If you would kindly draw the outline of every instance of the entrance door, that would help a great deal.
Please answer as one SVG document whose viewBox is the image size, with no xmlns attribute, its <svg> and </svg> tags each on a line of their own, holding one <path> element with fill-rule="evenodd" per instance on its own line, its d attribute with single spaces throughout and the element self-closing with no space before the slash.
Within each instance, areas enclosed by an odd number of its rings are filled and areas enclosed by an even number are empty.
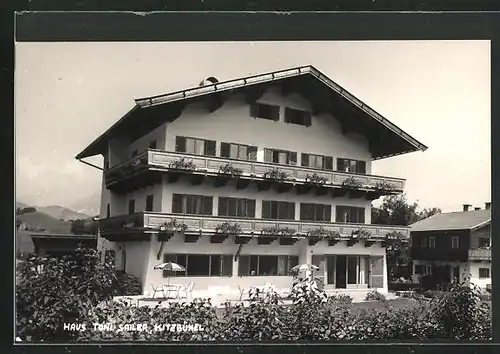
<svg viewBox="0 0 500 354">
<path fill-rule="evenodd" d="M 336 256 L 336 278 L 335 276 L 336 284 L 336 288 L 344 289 L 347 288 L 347 257 L 345 256 Z"/>
<path fill-rule="evenodd" d="M 327 256 L 326 258 L 327 272 L 327 284 L 330 285 L 334 285 L 335 283 L 335 271 L 336 257 L 334 256 Z"/>
</svg>

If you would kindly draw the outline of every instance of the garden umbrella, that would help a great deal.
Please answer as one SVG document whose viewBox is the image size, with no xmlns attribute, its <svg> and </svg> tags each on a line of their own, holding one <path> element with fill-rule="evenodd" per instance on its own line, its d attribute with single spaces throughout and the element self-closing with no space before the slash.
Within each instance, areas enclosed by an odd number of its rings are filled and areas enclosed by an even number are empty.
<svg viewBox="0 0 500 354">
<path fill-rule="evenodd" d="M 181 272 L 186 270 L 184 267 L 176 263 L 170 262 L 165 262 L 167 263 L 162 263 L 155 266 L 154 267 L 155 270 L 171 271 L 176 272 Z M 170 276 L 168 276 L 167 279 L 167 286 L 168 286 L 170 278 Z"/>
<path fill-rule="evenodd" d="M 314 265 L 305 264 L 301 264 L 294 267 L 290 270 L 293 273 L 297 273 L 301 271 L 308 271 L 319 270 L 319 267 L 318 267 Z"/>
</svg>

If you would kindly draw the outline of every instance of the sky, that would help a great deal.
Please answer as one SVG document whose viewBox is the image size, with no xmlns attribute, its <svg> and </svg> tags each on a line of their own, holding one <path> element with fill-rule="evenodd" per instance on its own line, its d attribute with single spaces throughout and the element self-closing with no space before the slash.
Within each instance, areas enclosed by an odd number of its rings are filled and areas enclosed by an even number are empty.
<svg viewBox="0 0 500 354">
<path fill-rule="evenodd" d="M 221 81 L 304 65 L 313 65 L 364 102 L 428 147 L 428 151 L 411 153 L 373 162 L 372 174 L 406 178 L 406 193 L 409 201 L 418 203 L 421 208 L 440 207 L 444 212 L 461 210 L 463 203 L 484 208 L 484 203 L 491 200 L 491 148 L 490 41 L 395 41 L 317 42 L 176 42 L 94 43 L 90 42 L 16 43 L 15 82 L 16 200 L 32 205 L 60 205 L 97 214 L 102 178 L 102 172 L 78 161 L 73 157 L 133 107 L 135 98 L 161 94 L 196 86 L 206 77 L 214 76 Z M 86 160 L 102 167 L 102 157 L 96 157 Z"/>
</svg>

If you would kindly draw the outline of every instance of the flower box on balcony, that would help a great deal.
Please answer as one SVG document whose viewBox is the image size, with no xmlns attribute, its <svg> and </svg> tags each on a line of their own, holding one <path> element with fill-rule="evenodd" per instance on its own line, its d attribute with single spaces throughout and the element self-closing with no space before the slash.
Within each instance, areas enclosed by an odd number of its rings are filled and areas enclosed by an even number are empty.
<svg viewBox="0 0 500 354">
<path fill-rule="evenodd" d="M 250 236 L 236 236 L 234 241 L 236 245 L 237 244 L 246 244 L 253 238 Z"/>
<path fill-rule="evenodd" d="M 200 235 L 196 234 L 185 234 L 184 237 L 184 242 L 187 243 L 195 243 L 199 241 Z"/>
</svg>

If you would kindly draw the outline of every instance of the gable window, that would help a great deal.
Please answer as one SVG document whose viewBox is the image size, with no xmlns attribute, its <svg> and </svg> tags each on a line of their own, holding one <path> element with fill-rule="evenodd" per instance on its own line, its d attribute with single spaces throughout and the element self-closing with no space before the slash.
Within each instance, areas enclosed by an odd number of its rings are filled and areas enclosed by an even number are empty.
<svg viewBox="0 0 500 354">
<path fill-rule="evenodd" d="M 429 248 L 435 248 L 436 246 L 436 241 L 434 236 L 430 236 L 429 239 Z"/>
<path fill-rule="evenodd" d="M 360 207 L 340 206 L 336 206 L 336 222 L 353 223 L 365 223 L 365 208 Z"/>
<path fill-rule="evenodd" d="M 300 203 L 300 220 L 305 221 L 318 221 L 331 222 L 331 205 L 318 204 L 306 203 Z"/>
<path fill-rule="evenodd" d="M 420 239 L 420 245 L 422 248 L 426 248 L 428 247 L 427 238 L 426 236 L 422 236 Z"/>
<path fill-rule="evenodd" d="M 184 214 L 195 215 L 212 215 L 213 201 L 213 197 L 209 196 L 195 195 L 173 194 L 172 199 L 172 213 Z"/>
<path fill-rule="evenodd" d="M 490 239 L 486 237 L 479 237 L 478 240 L 478 247 L 481 248 L 489 248 L 490 246 Z"/>
<path fill-rule="evenodd" d="M 135 200 L 133 199 L 129 201 L 128 208 L 128 214 L 130 215 L 135 213 Z"/>
<path fill-rule="evenodd" d="M 341 158 L 337 158 L 337 171 L 347 172 L 351 173 L 366 174 L 366 163 L 365 161 L 349 159 Z"/>
<path fill-rule="evenodd" d="M 256 118 L 266 119 L 275 121 L 279 121 L 280 112 L 280 108 L 279 106 L 255 102 L 254 104 L 250 105 L 250 113 L 251 117 Z"/>
<path fill-rule="evenodd" d="M 157 149 L 157 142 L 155 139 L 153 142 L 152 140 L 149 144 L 149 149 Z"/>
<path fill-rule="evenodd" d="M 479 268 L 479 278 L 490 278 L 490 269 L 488 268 Z"/>
<path fill-rule="evenodd" d="M 199 155 L 216 156 L 216 141 L 212 140 L 206 140 L 202 139 L 192 138 L 177 136 L 176 139 L 176 152 L 186 153 L 190 154 Z"/>
<path fill-rule="evenodd" d="M 238 262 L 238 276 L 266 276 L 273 275 L 282 276 L 289 275 L 291 268 L 299 264 L 299 260 L 298 256 L 274 255 L 244 255 L 239 257 Z"/>
<path fill-rule="evenodd" d="M 219 197 L 218 208 L 218 216 L 227 216 L 251 218 L 255 218 L 255 208 L 256 202 L 255 200 L 240 198 L 223 197 Z"/>
<path fill-rule="evenodd" d="M 273 201 L 262 201 L 262 219 L 287 220 L 295 220 L 295 203 L 291 202 Z"/>
<path fill-rule="evenodd" d="M 245 160 L 256 161 L 257 157 L 257 146 L 250 146 L 241 144 L 221 142 L 221 149 L 220 156 L 222 157 L 236 159 Z"/>
<path fill-rule="evenodd" d="M 302 153 L 301 156 L 301 166 L 322 169 L 329 170 L 333 170 L 333 157 L 329 156 L 318 155 L 312 154 L 308 154 Z"/>
<path fill-rule="evenodd" d="M 154 195 L 148 195 L 146 198 L 146 211 L 153 211 L 153 207 Z"/>
<path fill-rule="evenodd" d="M 288 151 L 284 150 L 270 149 L 264 149 L 264 161 L 267 162 L 282 164 L 296 165 L 297 163 L 297 153 L 295 152 Z"/>
<path fill-rule="evenodd" d="M 458 249 L 459 247 L 459 237 L 457 236 L 453 236 L 451 240 L 453 250 L 454 249 Z"/>
<path fill-rule="evenodd" d="M 163 271 L 163 277 L 178 276 L 232 276 L 232 265 L 233 267 L 232 255 L 208 254 L 164 254 L 164 262 L 173 262 L 183 266 L 186 270 L 182 272 Z"/>
<path fill-rule="evenodd" d="M 285 110 L 285 122 L 288 123 L 300 125 L 309 127 L 310 125 L 311 127 L 311 113 L 307 111 L 286 107 Z"/>
</svg>

